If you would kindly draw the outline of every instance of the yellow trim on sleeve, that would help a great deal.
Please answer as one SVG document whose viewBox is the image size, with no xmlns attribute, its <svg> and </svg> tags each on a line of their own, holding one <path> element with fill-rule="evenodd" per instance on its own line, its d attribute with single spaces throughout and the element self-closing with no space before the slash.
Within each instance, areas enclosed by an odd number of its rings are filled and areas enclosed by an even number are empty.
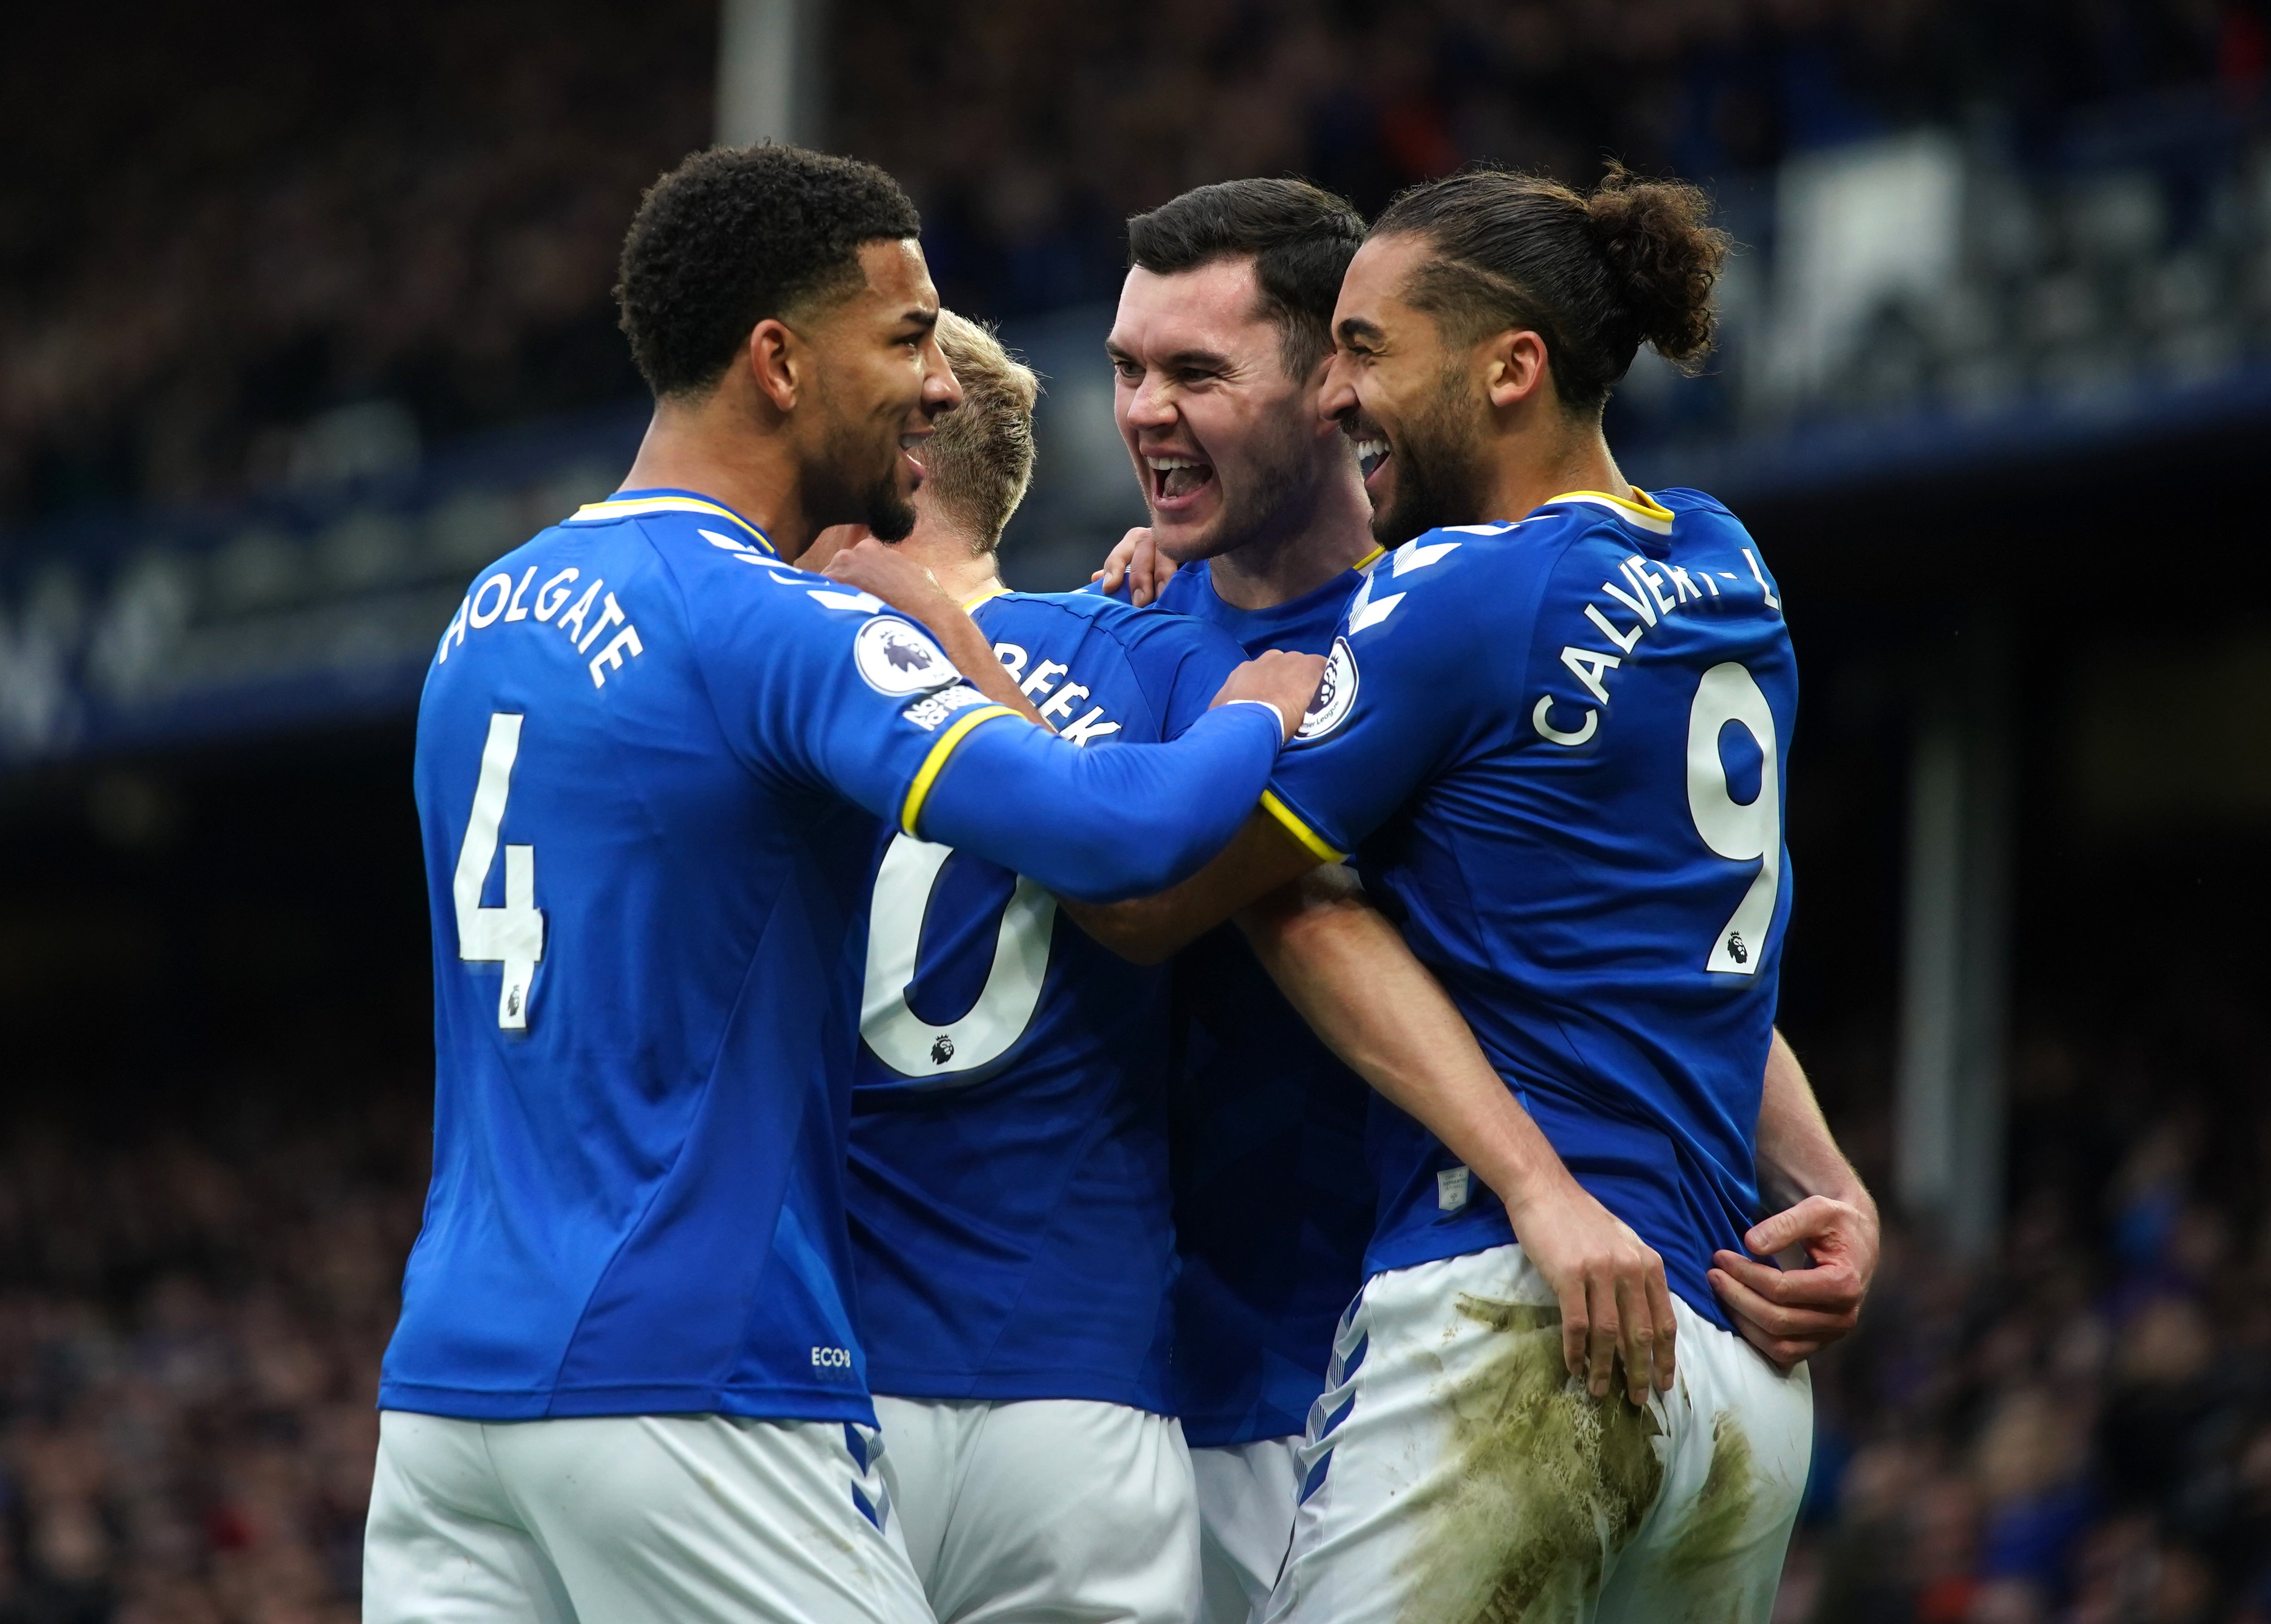
<svg viewBox="0 0 2271 1624">
<path fill-rule="evenodd" d="M 689 497 L 667 495 L 662 496 L 606 500 L 580 506 L 568 522 L 591 522 L 637 517 L 653 512 L 670 511 L 696 512 L 726 519 L 752 535 L 768 554 L 776 550 L 762 531 L 733 511 L 719 504 Z"/>
<path fill-rule="evenodd" d="M 917 825 L 921 808 L 952 751 L 970 731 L 980 724 L 998 717 L 1016 717 L 1019 713 L 1006 706 L 993 704 L 972 711 L 956 720 L 932 748 L 909 787 L 900 822 L 904 832 L 918 838 Z"/>
<path fill-rule="evenodd" d="M 1261 798 L 1261 806 L 1277 818 L 1303 847 L 1326 863 L 1338 863 L 1345 860 L 1346 854 L 1336 849 L 1320 837 L 1280 799 L 1273 793 L 1265 789 Z"/>
</svg>

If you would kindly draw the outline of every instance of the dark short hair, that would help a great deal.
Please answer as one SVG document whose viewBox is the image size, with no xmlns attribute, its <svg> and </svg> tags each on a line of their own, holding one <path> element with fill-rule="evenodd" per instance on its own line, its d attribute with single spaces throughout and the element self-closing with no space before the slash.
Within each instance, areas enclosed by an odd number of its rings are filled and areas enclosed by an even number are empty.
<svg viewBox="0 0 2271 1624">
<path fill-rule="evenodd" d="M 920 234 L 920 215 L 895 179 L 871 164 L 787 145 L 763 143 L 696 153 L 648 189 L 624 242 L 614 294 L 637 367 L 657 398 L 703 392 L 716 383 L 760 320 L 782 317 L 815 298 L 848 294 L 861 284 L 857 252 L 867 242 L 914 238 Z"/>
<path fill-rule="evenodd" d="M 1393 200 L 1371 228 L 1374 236 L 1418 235 L 1437 250 L 1414 273 L 1404 296 L 1433 317 L 1448 339 L 1465 345 L 1508 329 L 1529 329 L 1544 337 L 1555 390 L 1567 409 L 1597 413 L 1644 341 L 1682 370 L 1694 370 L 1713 346 L 1716 322 L 1712 291 L 1728 250 L 1727 235 L 1708 225 L 1711 199 L 1691 184 L 1640 180 L 1612 162 L 1600 186 L 1585 195 L 1549 178 L 1479 167 L 1406 190 Z"/>
<path fill-rule="evenodd" d="M 1331 348 L 1330 321 L 1344 273 L 1365 235 L 1364 219 L 1346 199 L 1300 180 L 1256 178 L 1199 186 L 1128 221 L 1130 264 L 1161 276 L 1191 271 L 1225 258 L 1253 258 L 1261 314 L 1279 327 L 1283 365 L 1290 376 L 1304 377 Z"/>
</svg>

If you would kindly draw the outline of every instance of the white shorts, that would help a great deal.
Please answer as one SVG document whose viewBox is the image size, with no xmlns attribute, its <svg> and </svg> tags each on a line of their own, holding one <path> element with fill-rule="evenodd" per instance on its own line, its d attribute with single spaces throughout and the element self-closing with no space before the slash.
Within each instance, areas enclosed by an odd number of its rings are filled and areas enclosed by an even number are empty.
<svg viewBox="0 0 2271 1624">
<path fill-rule="evenodd" d="M 1767 1624 L 1811 1452 L 1811 1379 L 1803 1367 L 1785 1377 L 1737 1336 L 1710 1324 L 1676 1298 L 1678 1381 L 1641 1409 L 1617 1394 L 1596 1402 L 1565 1372 L 1554 1295 L 1515 1245 L 1381 1274 L 1368 1282 L 1337 1333 L 1329 1388 L 1314 1406 L 1302 1454 L 1306 1487 L 1287 1561 L 1265 1611 L 1270 1624 L 1382 1624 L 1424 1618 L 1432 1624 L 1620 1624 L 1694 1618 L 1727 1624 Z"/>
<path fill-rule="evenodd" d="M 873 1464 L 874 1434 L 838 1422 L 765 1421 L 715 1415 L 609 1417 L 487 1423 L 391 1411 L 383 1413 L 363 1561 L 365 1624 L 607 1624 L 666 1618 L 674 1624 L 928 1624 L 930 1616 Z"/>
<path fill-rule="evenodd" d="M 1201 1536 L 1201 1598 L 1197 1624 L 1246 1624 L 1259 1613 L 1284 1563 L 1304 1477 L 1299 1454 L 1303 1441 L 1299 1435 L 1191 1449 Z"/>
<path fill-rule="evenodd" d="M 1083 1400 L 935 1401 L 877 1397 L 875 1403 L 888 1447 L 880 1465 L 914 1567 L 941 1624 L 1186 1624 L 1196 1603 L 1198 1539 L 1191 1466 L 1178 1421 L 1126 1405 Z"/>
</svg>

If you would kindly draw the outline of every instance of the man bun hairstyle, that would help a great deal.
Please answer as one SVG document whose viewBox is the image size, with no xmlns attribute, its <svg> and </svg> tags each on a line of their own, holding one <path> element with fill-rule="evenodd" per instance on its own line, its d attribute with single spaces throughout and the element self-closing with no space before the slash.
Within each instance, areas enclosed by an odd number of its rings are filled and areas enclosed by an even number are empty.
<svg viewBox="0 0 2271 1624">
<path fill-rule="evenodd" d="M 920 235 L 920 217 L 896 180 L 870 163 L 762 142 L 749 146 L 713 148 L 693 154 L 648 188 L 623 244 L 614 294 L 637 367 L 657 399 L 705 394 L 725 372 L 758 322 L 853 293 L 863 283 L 858 252 L 868 242 L 911 239 Z"/>
<path fill-rule="evenodd" d="M 963 390 L 963 405 L 941 417 L 922 456 L 926 494 L 971 541 L 974 555 L 993 551 L 1029 487 L 1036 456 L 1032 414 L 1040 387 L 1035 372 L 1009 354 L 989 328 L 942 309 L 936 331 L 938 343 Z"/>
<path fill-rule="evenodd" d="M 1544 338 L 1555 390 L 1568 410 L 1597 414 L 1644 341 L 1681 371 L 1693 375 L 1713 346 L 1716 324 L 1712 292 L 1729 248 L 1727 235 L 1708 224 L 1711 200 L 1701 190 L 1683 183 L 1640 180 L 1615 161 L 1590 196 L 1545 177 L 1478 167 L 1405 191 L 1392 201 L 1373 227 L 1373 236 L 1416 235 L 1426 239 L 1437 254 L 1414 273 L 1404 296 L 1415 307 L 1431 314 L 1453 342 L 1467 345 L 1510 328 L 1535 330 Z"/>
<path fill-rule="evenodd" d="M 1225 258 L 1253 258 L 1261 315 L 1280 329 L 1282 363 L 1290 377 L 1305 378 L 1332 348 L 1330 321 L 1344 272 L 1365 236 L 1364 219 L 1348 201 L 1302 180 L 1256 178 L 1199 186 L 1128 222 L 1130 264 L 1163 276 L 1191 271 Z"/>
</svg>

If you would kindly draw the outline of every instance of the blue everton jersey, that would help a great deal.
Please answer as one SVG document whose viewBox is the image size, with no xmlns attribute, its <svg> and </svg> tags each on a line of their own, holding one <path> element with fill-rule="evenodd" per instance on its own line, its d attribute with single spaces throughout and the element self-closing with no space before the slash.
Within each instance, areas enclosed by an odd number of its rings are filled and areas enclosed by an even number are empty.
<svg viewBox="0 0 2271 1624">
<path fill-rule="evenodd" d="M 1743 527 L 1712 498 L 1674 489 L 1652 501 L 1577 493 L 1545 503 L 1523 522 L 1428 532 L 1381 562 L 1348 607 L 1321 694 L 1264 801 L 1320 855 L 1359 854 L 1368 890 L 1400 920 L 1413 950 L 1439 975 L 1492 1059 L 1579 1181 L 1664 1255 L 1670 1285 L 1707 1318 L 1726 1323 L 1705 1278 L 1714 1248 L 1734 1248 L 1755 1214 L 1754 1135 L 1791 886 L 1782 830 L 1784 766 L 1797 706 L 1797 671 L 1773 578 Z M 1382 1206 L 1367 1267 L 1394 1269 L 1504 1242 L 1510 1235 L 1504 1208 L 1417 1123 L 1381 1099 L 1373 1106 Z"/>
<path fill-rule="evenodd" d="M 871 1385 L 881 1394 L 924 1398 L 1087 1398 L 1167 1412 L 1174 1258 L 1167 1170 L 1167 971 L 1132 966 L 1085 935 L 1041 887 L 985 860 L 893 832 L 882 841 L 874 890 L 853 1120 L 849 1211 Z M 1101 596 L 1001 593 L 973 610 L 1000 658 L 1065 739 L 1091 750 L 1175 738 L 1197 719 L 1243 656 L 1231 638 L 1190 621 L 1142 613 Z M 1045 822 L 1055 810 L 1031 805 L 1017 815 Z"/>
<path fill-rule="evenodd" d="M 1374 1223 L 1374 1181 L 1364 1162 L 1368 1087 L 1333 1055 L 1279 992 L 1234 925 L 1211 930 L 1174 959 L 1175 1072 L 1173 1154 L 1176 1229 L 1183 1268 L 1177 1294 L 1176 1401 L 1191 1446 L 1224 1446 L 1300 1433 L 1323 1383 L 1336 1325 L 1362 1282 L 1361 1261 Z M 1252 655 L 1271 647 L 1325 655 L 1347 601 L 1361 584 L 1369 558 L 1319 589 L 1283 605 L 1251 611 L 1231 606 L 1214 590 L 1206 561 L 1181 568 L 1165 586 L 1156 607 L 1219 626 Z"/>
<path fill-rule="evenodd" d="M 878 816 L 907 818 L 983 704 L 923 633 L 865 595 L 778 563 L 763 536 L 725 507 L 685 493 L 648 492 L 591 505 L 501 560 L 471 591 L 436 652 L 421 702 L 414 774 L 435 926 L 436 1110 L 432 1186 L 382 1377 L 382 1405 L 485 1420 L 665 1411 L 870 1420 L 841 1199 L 858 976 Z"/>
</svg>

